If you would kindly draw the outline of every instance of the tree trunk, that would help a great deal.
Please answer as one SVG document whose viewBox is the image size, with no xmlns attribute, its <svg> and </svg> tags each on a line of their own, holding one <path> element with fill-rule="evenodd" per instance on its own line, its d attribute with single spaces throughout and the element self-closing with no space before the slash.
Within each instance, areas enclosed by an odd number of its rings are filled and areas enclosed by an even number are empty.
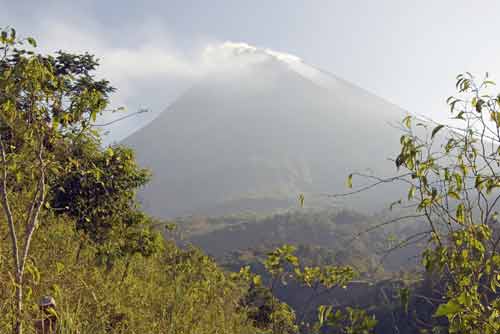
<svg viewBox="0 0 500 334">
<path fill-rule="evenodd" d="M 42 154 L 43 150 L 43 142 L 41 139 L 38 153 L 39 169 L 40 174 L 36 190 L 29 209 L 27 213 L 26 230 L 24 237 L 24 248 L 21 255 L 21 247 L 18 241 L 14 219 L 8 196 L 7 185 L 7 161 L 4 143 L 0 136 L 0 154 L 2 166 L 0 184 L 0 193 L 1 205 L 4 211 L 9 229 L 9 233 L 11 238 L 12 248 L 12 254 L 14 262 L 16 277 L 15 297 L 16 301 L 16 316 L 13 334 L 22 334 L 23 330 L 22 326 L 23 322 L 23 276 L 32 238 L 37 226 L 39 214 L 45 198 L 45 167 Z"/>
<path fill-rule="evenodd" d="M 16 314 L 15 325 L 13 331 L 14 334 L 22 334 L 23 330 L 22 325 L 23 319 L 23 282 L 22 275 L 21 273 L 17 273 L 16 278 L 16 285 L 17 285 L 15 290 L 16 294 Z"/>
<path fill-rule="evenodd" d="M 16 275 L 15 279 L 16 283 L 15 294 L 16 309 L 15 320 L 13 331 L 14 334 L 22 334 L 23 287 L 23 271 L 21 267 L 21 261 L 19 253 L 19 247 L 14 218 L 10 205 L 7 190 L 7 161 L 4 143 L 0 135 L 0 154 L 2 166 L 0 189 L 1 206 L 5 216 L 9 230 L 9 234 L 11 241 L 13 262 Z"/>
</svg>

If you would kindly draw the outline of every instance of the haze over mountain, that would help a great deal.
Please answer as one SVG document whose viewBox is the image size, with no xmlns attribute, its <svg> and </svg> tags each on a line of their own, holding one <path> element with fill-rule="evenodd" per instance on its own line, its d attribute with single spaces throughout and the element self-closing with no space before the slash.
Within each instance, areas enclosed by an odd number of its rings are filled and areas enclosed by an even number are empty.
<svg viewBox="0 0 500 334">
<path fill-rule="evenodd" d="M 129 145 L 136 150 L 138 162 L 153 170 L 153 179 L 140 195 L 145 209 L 156 216 L 167 217 L 192 214 L 221 215 L 245 210 L 262 211 L 287 208 L 296 204 L 297 193 L 307 193 L 306 205 L 317 205 L 318 194 L 346 192 L 345 181 L 348 174 L 356 170 L 385 176 L 394 174 L 394 163 L 387 160 L 398 153 L 400 131 L 394 127 L 406 115 L 402 109 L 348 82 L 305 64 L 297 57 L 243 44 L 224 43 L 219 51 L 225 55 L 224 61 L 182 95 L 153 121 L 124 140 L 125 144 Z M 384 187 L 347 200 L 341 204 L 365 210 L 378 210 L 393 199 L 395 193 Z"/>
</svg>

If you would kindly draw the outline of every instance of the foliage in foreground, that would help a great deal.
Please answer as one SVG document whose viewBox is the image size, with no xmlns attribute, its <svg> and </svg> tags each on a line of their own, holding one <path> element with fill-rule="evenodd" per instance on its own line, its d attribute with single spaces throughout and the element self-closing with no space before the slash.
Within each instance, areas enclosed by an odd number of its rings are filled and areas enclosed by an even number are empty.
<svg viewBox="0 0 500 334">
<path fill-rule="evenodd" d="M 107 264 L 107 269 L 111 271 L 113 262 L 120 258 L 129 258 L 136 254 L 151 256 L 160 249 L 159 235 L 151 229 L 152 219 L 139 211 L 135 196 L 137 189 L 146 183 L 149 175 L 147 171 L 137 167 L 132 150 L 121 147 L 101 149 L 99 133 L 94 130 L 93 123 L 97 117 L 107 111 L 109 96 L 114 90 L 106 80 L 96 78 L 94 73 L 99 63 L 91 54 L 76 55 L 60 51 L 53 55 L 43 55 L 32 51 L 37 44 L 33 38 L 21 39 L 17 37 L 15 29 L 11 28 L 0 32 L 0 197 L 1 219 L 11 251 L 4 254 L 3 269 L 11 275 L 14 291 L 15 311 L 13 331 L 18 334 L 23 333 L 23 320 L 26 316 L 25 301 L 30 298 L 32 288 L 26 280 L 26 275 L 37 271 L 36 258 L 32 252 L 33 242 L 44 225 L 63 215 L 80 239 L 76 259 L 78 263 L 80 251 L 87 245 L 97 248 L 95 256 Z"/>
<path fill-rule="evenodd" d="M 37 304 L 41 295 L 52 294 L 58 302 L 57 310 L 62 333 L 228 333 L 255 333 L 238 303 L 244 291 L 242 283 L 228 278 L 213 261 L 195 249 L 180 250 L 171 242 L 165 242 L 163 251 L 148 258 L 136 255 L 130 261 L 118 260 L 111 269 L 99 265 L 95 257 L 96 249 L 89 247 L 82 251 L 79 261 L 75 261 L 80 239 L 68 222 L 66 217 L 52 220 L 33 241 L 33 258 L 26 284 L 30 287 L 25 297 L 24 331 L 33 334 L 32 321 L 40 317 Z M 12 307 L 14 292 L 9 271 L 5 264 L 10 252 L 3 246 L 0 250 L 0 325 L 2 333 L 10 333 L 15 316 Z"/>
<path fill-rule="evenodd" d="M 423 254 L 423 264 L 427 272 L 444 288 L 443 295 L 444 302 L 438 304 L 434 317 L 447 319 L 448 324 L 442 328 L 450 333 L 495 334 L 500 333 L 500 255 L 499 251 L 500 237 L 498 225 L 498 208 L 500 181 L 500 96 L 493 93 L 491 89 L 495 84 L 487 76 L 482 80 L 477 79 L 469 73 L 458 76 L 456 86 L 459 95 L 448 99 L 454 119 L 452 125 L 434 124 L 408 115 L 403 121 L 405 132 L 400 139 L 401 151 L 395 161 L 400 174 L 391 180 L 400 181 L 409 186 L 407 200 L 397 203 L 415 208 L 427 225 L 430 235 L 429 247 Z M 428 328 L 426 332 L 435 331 L 439 328 Z"/>
</svg>

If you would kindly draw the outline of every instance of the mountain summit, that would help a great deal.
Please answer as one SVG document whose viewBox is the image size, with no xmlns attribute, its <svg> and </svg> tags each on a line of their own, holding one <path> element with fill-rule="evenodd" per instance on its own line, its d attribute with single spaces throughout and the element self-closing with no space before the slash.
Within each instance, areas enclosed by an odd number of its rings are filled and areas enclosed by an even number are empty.
<svg viewBox="0 0 500 334">
<path fill-rule="evenodd" d="M 313 194 L 346 192 L 345 179 L 352 171 L 364 171 L 385 176 L 394 172 L 393 163 L 386 159 L 397 155 L 399 131 L 390 125 L 398 123 L 406 113 L 396 106 L 358 87 L 306 64 L 297 57 L 243 44 L 225 43 L 218 49 L 220 63 L 180 97 L 153 121 L 123 141 L 136 150 L 138 162 L 153 170 L 153 180 L 140 195 L 146 210 L 157 216 L 168 217 L 190 214 L 202 214 L 219 215 L 248 210 L 264 212 L 296 205 L 297 193 Z M 394 198 L 364 194 L 350 204 L 365 209 L 379 208 Z"/>
</svg>

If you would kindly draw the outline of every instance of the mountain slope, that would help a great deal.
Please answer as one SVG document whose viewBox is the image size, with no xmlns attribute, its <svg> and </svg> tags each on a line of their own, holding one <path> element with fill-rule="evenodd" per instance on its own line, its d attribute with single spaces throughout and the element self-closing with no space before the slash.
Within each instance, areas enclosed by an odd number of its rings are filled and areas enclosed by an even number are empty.
<svg viewBox="0 0 500 334">
<path fill-rule="evenodd" d="M 398 131 L 388 124 L 398 122 L 405 115 L 401 109 L 363 90 L 308 66 L 293 57 L 282 57 L 264 50 L 249 49 L 234 55 L 235 66 L 213 71 L 184 94 L 154 121 L 129 137 L 123 142 L 136 149 L 138 161 L 153 170 L 153 179 L 141 195 L 145 208 L 154 215 L 168 217 L 195 213 L 200 214 L 220 215 L 245 210 L 268 211 L 293 205 L 297 194 L 301 192 L 309 194 L 345 192 L 345 178 L 351 171 L 367 169 L 378 175 L 386 175 L 393 172 L 393 164 L 386 159 L 396 155 L 398 147 Z M 364 194 L 350 204 L 360 208 L 375 209 L 393 199 Z"/>
</svg>

